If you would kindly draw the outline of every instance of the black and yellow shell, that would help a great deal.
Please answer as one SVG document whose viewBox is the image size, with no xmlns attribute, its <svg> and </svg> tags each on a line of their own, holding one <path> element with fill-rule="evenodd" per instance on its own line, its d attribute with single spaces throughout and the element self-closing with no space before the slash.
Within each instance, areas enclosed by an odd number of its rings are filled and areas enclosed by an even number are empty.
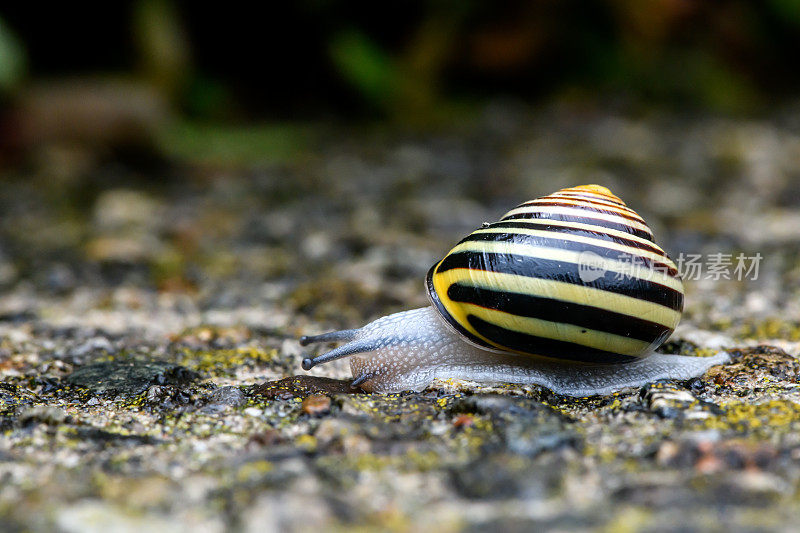
<svg viewBox="0 0 800 533">
<path fill-rule="evenodd" d="M 460 242 L 427 273 L 427 288 L 433 305 L 447 322 L 470 341 L 485 348 L 521 354 L 585 362 L 625 362 L 647 355 L 667 339 L 679 322 L 683 307 L 684 291 L 676 266 L 654 241 L 652 233 L 642 218 L 606 188 L 598 185 L 571 187 L 522 204 L 505 214 L 500 221 L 479 228 Z"/>
</svg>

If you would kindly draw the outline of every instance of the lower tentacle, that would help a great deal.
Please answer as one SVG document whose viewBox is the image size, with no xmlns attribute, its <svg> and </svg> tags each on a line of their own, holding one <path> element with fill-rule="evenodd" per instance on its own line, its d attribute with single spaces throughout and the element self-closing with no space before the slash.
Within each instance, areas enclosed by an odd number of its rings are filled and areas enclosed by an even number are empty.
<svg viewBox="0 0 800 533">
<path fill-rule="evenodd" d="M 365 340 L 355 340 L 327 352 L 314 358 L 304 358 L 302 362 L 302 368 L 307 371 L 319 364 L 331 361 L 356 354 L 367 352 L 374 349 L 371 343 Z"/>
</svg>

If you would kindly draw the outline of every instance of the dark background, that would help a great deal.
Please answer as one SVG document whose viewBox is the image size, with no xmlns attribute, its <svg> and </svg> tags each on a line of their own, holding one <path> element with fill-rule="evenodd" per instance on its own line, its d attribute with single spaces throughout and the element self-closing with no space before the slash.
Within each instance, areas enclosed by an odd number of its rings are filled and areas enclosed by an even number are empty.
<svg viewBox="0 0 800 533">
<path fill-rule="evenodd" d="M 12 43 L 16 51 L 3 53 L 5 100 L 12 103 L 34 82 L 51 78 L 120 75 L 155 86 L 182 115 L 202 119 L 247 121 L 259 119 L 387 118 L 428 123 L 445 111 L 466 110 L 487 98 L 505 96 L 533 103 L 559 98 L 591 104 L 611 101 L 628 105 L 702 107 L 724 112 L 754 112 L 795 94 L 800 80 L 797 64 L 800 22 L 800 9 L 794 0 L 647 1 L 619 0 L 507 2 L 416 1 L 383 3 L 312 0 L 263 4 L 257 8 L 247 3 L 200 6 L 194 3 L 146 0 L 138 2 L 100 3 L 88 7 L 60 4 L 19 3 L 2 9 L 4 50 Z"/>
</svg>

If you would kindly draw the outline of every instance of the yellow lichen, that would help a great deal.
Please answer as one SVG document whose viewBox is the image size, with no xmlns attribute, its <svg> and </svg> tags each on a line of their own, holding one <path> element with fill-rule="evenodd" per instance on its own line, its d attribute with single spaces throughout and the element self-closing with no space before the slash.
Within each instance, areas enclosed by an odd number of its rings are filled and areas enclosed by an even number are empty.
<svg viewBox="0 0 800 533">
<path fill-rule="evenodd" d="M 305 434 L 298 437 L 295 442 L 298 448 L 311 452 L 316 450 L 318 443 L 317 439 L 311 435 Z"/>
<path fill-rule="evenodd" d="M 259 478 L 274 469 L 274 465 L 270 462 L 265 460 L 259 460 L 243 464 L 237 471 L 235 476 L 237 482 L 245 482 L 250 480 Z"/>
</svg>

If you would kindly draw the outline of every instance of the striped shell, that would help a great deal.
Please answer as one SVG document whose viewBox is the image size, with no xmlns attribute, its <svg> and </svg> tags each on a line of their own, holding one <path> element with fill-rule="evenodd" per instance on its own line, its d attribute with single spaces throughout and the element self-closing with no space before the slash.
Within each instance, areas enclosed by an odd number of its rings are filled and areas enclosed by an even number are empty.
<svg viewBox="0 0 800 533">
<path fill-rule="evenodd" d="M 606 188 L 598 185 L 571 187 L 522 204 L 504 215 L 499 222 L 485 224 L 457 244 L 427 275 L 428 293 L 433 304 L 445 320 L 468 340 L 482 347 L 500 351 L 566 360 L 603 363 L 626 362 L 648 355 L 667 339 L 679 322 L 683 306 L 683 287 L 675 265 L 654 241 L 652 233 L 642 218 Z"/>
</svg>

